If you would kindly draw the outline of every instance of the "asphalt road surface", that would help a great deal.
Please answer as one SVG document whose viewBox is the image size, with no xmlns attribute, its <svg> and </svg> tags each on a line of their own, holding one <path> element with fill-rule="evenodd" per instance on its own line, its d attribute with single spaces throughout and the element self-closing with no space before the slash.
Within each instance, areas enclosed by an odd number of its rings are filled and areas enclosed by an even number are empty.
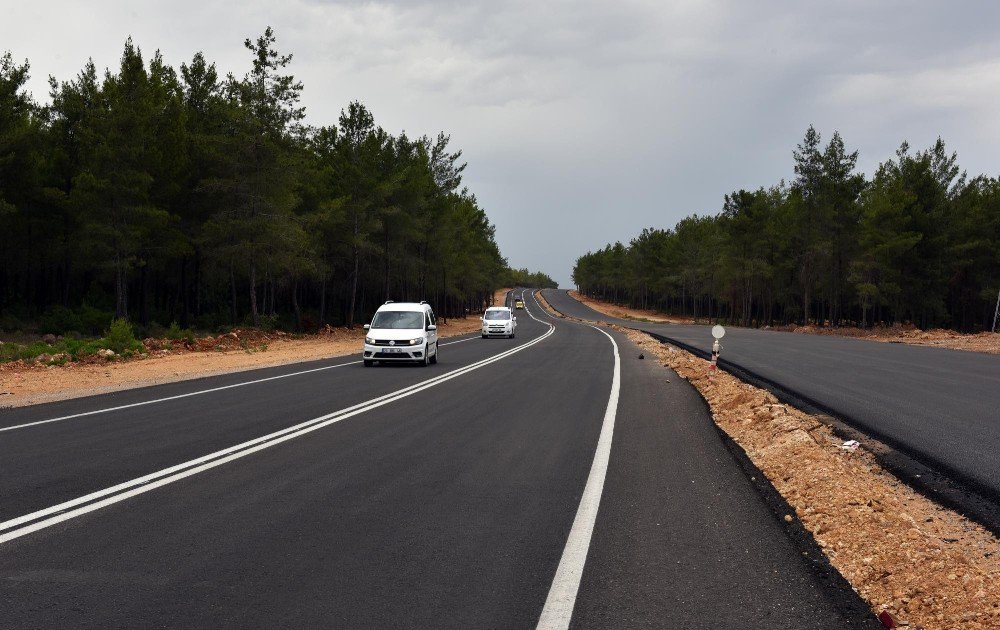
<svg viewBox="0 0 1000 630">
<path fill-rule="evenodd" d="M 403 366 L 364 368 L 355 357 L 266 369 L 0 412 L 0 628 L 254 627 L 259 628 L 826 628 L 877 627 L 866 607 L 781 521 L 722 440 L 697 392 L 654 362 L 638 360 L 638 350 L 622 335 L 548 317 L 526 292 L 527 311 L 518 310 L 517 339 L 482 339 L 478 335 L 442 342 L 440 364 L 426 368 Z"/>
<path fill-rule="evenodd" d="M 947 349 L 883 343 L 846 338 L 729 327 L 723 340 L 721 356 L 729 362 L 792 391 L 925 462 L 958 478 L 995 500 L 1000 500 L 1000 356 Z M 655 333 L 708 352 L 713 342 L 709 326 L 658 324 L 616 319 L 600 313 L 575 300 L 564 290 L 544 290 L 543 295 L 558 311 L 582 319 L 613 322 Z"/>
</svg>

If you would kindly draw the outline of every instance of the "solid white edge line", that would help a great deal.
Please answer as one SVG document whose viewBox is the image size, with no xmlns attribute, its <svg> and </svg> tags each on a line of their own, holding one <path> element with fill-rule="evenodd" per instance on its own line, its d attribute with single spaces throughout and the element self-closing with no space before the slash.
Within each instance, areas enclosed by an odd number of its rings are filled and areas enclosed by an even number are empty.
<svg viewBox="0 0 1000 630">
<path fill-rule="evenodd" d="M 222 450 L 53 506 L 0 523 L 0 530 L 9 529 L 28 522 L 35 521 L 29 525 L 0 534 L 0 544 L 144 493 L 311 432 L 334 423 L 409 396 L 505 358 L 541 342 L 553 334 L 555 328 L 550 325 L 549 330 L 535 339 L 483 360 L 376 398 Z M 53 514 L 50 518 L 38 520 Z"/>
<path fill-rule="evenodd" d="M 559 564 L 537 625 L 538 630 L 565 630 L 570 624 L 602 496 L 609 461 L 620 390 L 620 359 L 618 347 L 612 336 L 597 327 L 592 326 L 611 340 L 614 352 L 614 372 L 611 391 L 593 461 L 583 494 Z"/>
<path fill-rule="evenodd" d="M 72 419 L 111 412 L 190 397 L 240 387 L 327 370 L 361 363 L 361 359 L 344 363 L 305 370 L 258 379 L 166 397 L 84 412 L 43 420 L 0 428 L 0 433 L 20 429 Z M 446 346 L 473 340 L 478 337 L 469 338 L 440 344 Z M 184 381 L 174 381 L 178 383 Z"/>
<path fill-rule="evenodd" d="M 537 290 L 532 293 L 532 297 L 536 304 L 540 310 L 545 316 L 553 321 L 559 321 L 542 306 L 538 300 L 537 296 L 542 290 Z M 547 323 L 546 321 L 542 323 Z"/>
</svg>

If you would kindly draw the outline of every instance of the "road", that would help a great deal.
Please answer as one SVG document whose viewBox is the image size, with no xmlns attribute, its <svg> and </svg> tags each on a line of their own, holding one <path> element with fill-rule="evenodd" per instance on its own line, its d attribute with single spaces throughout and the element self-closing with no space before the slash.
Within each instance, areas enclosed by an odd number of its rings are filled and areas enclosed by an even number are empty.
<svg viewBox="0 0 1000 630">
<path fill-rule="evenodd" d="M 729 327 L 723 340 L 722 359 L 791 391 L 927 463 L 963 481 L 996 501 L 1000 501 L 1000 356 L 947 349 L 883 343 L 839 337 L 801 334 Z M 564 290 L 547 290 L 542 293 L 553 307 L 566 314 L 588 320 L 613 322 L 658 334 L 708 352 L 713 339 L 707 326 L 661 324 L 615 319 L 599 313 L 574 299 Z"/>
<path fill-rule="evenodd" d="M 0 628 L 231 627 L 288 628 L 633 628 L 876 628 L 868 609 L 807 544 L 794 538 L 724 443 L 695 390 L 652 361 L 642 361 L 625 335 L 548 317 L 526 292 L 527 311 L 519 311 L 517 339 L 460 338 L 443 343 L 438 366 L 363 368 L 354 357 L 260 370 L 0 412 Z"/>
</svg>

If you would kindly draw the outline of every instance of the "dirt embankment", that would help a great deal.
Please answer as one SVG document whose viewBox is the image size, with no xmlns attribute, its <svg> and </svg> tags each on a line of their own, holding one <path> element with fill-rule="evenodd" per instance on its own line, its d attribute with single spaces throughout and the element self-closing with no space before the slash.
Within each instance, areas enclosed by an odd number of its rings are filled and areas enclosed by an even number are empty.
<svg viewBox="0 0 1000 630">
<path fill-rule="evenodd" d="M 710 371 L 709 362 L 635 331 L 620 329 L 647 352 L 694 385 L 710 405 L 715 422 L 736 441 L 795 511 L 784 519 L 800 519 L 835 567 L 855 588 L 877 614 L 885 612 L 911 627 L 986 630 L 1000 628 L 1000 541 L 984 528 L 920 495 L 880 467 L 864 447 L 840 441 L 825 424 L 805 413 L 781 403 L 768 392 L 746 384 L 726 373 Z"/>
<path fill-rule="evenodd" d="M 360 326 L 352 330 L 327 326 L 317 334 L 300 336 L 281 332 L 266 332 L 255 330 L 238 330 L 222 335 L 186 340 L 144 339 L 145 354 L 129 358 L 92 356 L 83 361 L 56 365 L 19 361 L 0 364 L 0 407 L 16 407 L 252 369 L 355 354 L 360 352 L 365 332 Z M 481 323 L 478 315 L 472 314 L 467 317 L 439 321 L 439 336 L 451 337 L 480 331 Z M 501 303 L 507 290 L 497 291 Z"/>
<path fill-rule="evenodd" d="M 564 317 L 556 311 L 548 302 L 541 291 L 539 291 L 534 295 L 542 307 L 554 316 L 559 317 Z"/>
<path fill-rule="evenodd" d="M 570 296 L 597 311 L 616 318 L 658 323 L 691 324 L 696 323 L 693 318 L 673 316 L 661 313 L 653 310 L 625 307 L 594 299 L 575 291 L 568 291 Z"/>
<path fill-rule="evenodd" d="M 1000 354 L 1000 333 L 985 332 L 974 334 L 964 334 L 944 329 L 923 330 L 910 326 L 877 327 L 870 329 L 851 327 L 820 327 L 811 326 L 784 326 L 768 328 L 774 330 L 810 334 L 843 336 L 889 343 L 902 343 L 996 354 Z M 668 316 L 656 311 L 622 307 L 588 297 L 570 290 L 571 296 L 597 311 L 616 318 L 661 323 L 690 324 L 695 323 L 693 319 Z"/>
</svg>

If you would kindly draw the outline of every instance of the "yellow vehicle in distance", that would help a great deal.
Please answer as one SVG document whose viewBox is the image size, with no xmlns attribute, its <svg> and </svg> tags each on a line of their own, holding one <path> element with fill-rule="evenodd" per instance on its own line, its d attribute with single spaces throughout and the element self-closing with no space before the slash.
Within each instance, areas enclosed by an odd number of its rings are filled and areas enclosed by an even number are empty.
<svg viewBox="0 0 1000 630">
<path fill-rule="evenodd" d="M 515 309 L 522 310 L 524 309 L 524 301 L 521 299 L 517 299 L 514 304 L 515 308 Z"/>
</svg>

